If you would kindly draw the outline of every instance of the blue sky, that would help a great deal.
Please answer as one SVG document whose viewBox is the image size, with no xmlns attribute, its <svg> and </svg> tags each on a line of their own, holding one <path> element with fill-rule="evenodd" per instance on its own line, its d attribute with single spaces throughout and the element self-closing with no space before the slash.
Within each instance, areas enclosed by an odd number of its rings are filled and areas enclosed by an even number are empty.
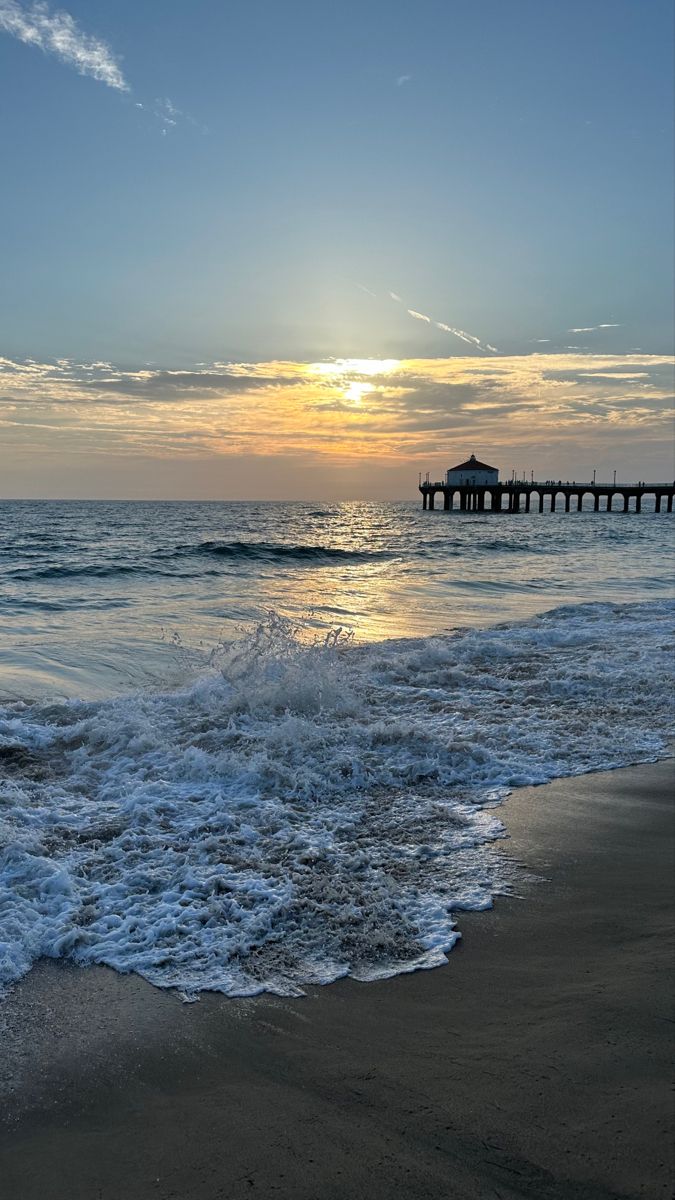
<svg viewBox="0 0 675 1200">
<path fill-rule="evenodd" d="M 67 0 L 71 36 L 65 52 L 58 8 L 0 0 L 0 145 L 5 183 L 0 192 L 0 354 L 11 361 L 102 360 L 124 369 L 190 369 L 216 362 L 308 362 L 331 358 L 432 359 L 476 354 L 476 344 L 449 331 L 464 331 L 502 354 L 669 354 L 673 342 L 672 132 L 672 6 L 670 0 L 481 0 L 320 4 L 275 2 Z"/>
</svg>

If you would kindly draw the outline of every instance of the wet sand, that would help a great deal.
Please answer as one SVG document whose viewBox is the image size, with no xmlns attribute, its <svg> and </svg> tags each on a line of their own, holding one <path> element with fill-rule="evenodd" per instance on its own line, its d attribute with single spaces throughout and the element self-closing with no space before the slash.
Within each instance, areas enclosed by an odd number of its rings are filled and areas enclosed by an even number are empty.
<svg viewBox="0 0 675 1200">
<path fill-rule="evenodd" d="M 675 871 L 674 766 L 673 761 L 522 789 L 501 810 L 512 838 L 499 851 L 516 857 L 547 881 L 523 886 L 521 899 L 499 899 L 492 913 L 459 915 L 464 938 L 444 968 L 365 986 L 348 981 L 310 991 L 305 999 L 231 1001 L 211 995 L 189 1006 L 133 977 L 53 963 L 40 963 L 0 1007 L 0 1195 L 3 1200 L 228 1200 L 257 1196 L 296 1200 L 350 1200 L 385 1197 L 608 1200 L 612 1197 L 670 1197 L 673 1186 L 672 1120 L 674 1005 L 672 923 Z"/>
</svg>

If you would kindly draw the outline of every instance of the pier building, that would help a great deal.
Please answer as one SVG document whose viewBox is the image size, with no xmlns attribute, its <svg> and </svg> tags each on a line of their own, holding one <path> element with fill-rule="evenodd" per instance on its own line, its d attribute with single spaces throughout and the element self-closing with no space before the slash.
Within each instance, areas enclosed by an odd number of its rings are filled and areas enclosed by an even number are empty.
<svg viewBox="0 0 675 1200">
<path fill-rule="evenodd" d="M 446 471 L 446 485 L 457 487 L 467 486 L 480 487 L 488 487 L 496 485 L 499 480 L 499 469 L 480 462 L 473 453 L 468 460 Z"/>
</svg>

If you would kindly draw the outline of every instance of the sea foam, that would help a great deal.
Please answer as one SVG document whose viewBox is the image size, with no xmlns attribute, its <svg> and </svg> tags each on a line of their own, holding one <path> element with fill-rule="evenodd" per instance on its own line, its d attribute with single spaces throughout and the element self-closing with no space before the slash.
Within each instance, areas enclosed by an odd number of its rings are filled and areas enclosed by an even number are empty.
<svg viewBox="0 0 675 1200">
<path fill-rule="evenodd" d="M 338 631 L 321 643 L 307 644 L 288 623 L 272 615 L 240 641 L 219 648 L 206 675 L 178 691 L 139 693 L 102 702 L 0 707 L 0 983 L 16 981 L 41 956 L 68 957 L 80 964 L 102 963 L 192 995 L 207 988 L 238 996 L 267 991 L 288 994 L 347 975 L 363 981 L 442 963 L 458 936 L 453 913 L 490 906 L 494 894 L 511 888 L 514 867 L 490 845 L 505 832 L 494 808 L 512 787 L 663 757 L 671 718 L 674 605 L 660 602 L 628 605 L 593 604 L 558 609 L 526 622 L 429 638 L 360 645 Z"/>
</svg>

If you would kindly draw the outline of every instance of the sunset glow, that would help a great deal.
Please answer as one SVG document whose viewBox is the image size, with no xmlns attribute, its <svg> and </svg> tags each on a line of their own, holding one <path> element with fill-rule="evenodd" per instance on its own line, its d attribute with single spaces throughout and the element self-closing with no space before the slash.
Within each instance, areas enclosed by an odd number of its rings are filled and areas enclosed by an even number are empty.
<svg viewBox="0 0 675 1200">
<path fill-rule="evenodd" d="M 503 468 L 558 475 L 602 468 L 632 476 L 671 474 L 667 430 L 673 393 L 672 182 L 672 15 L 645 19 L 639 5 L 610 6 L 614 31 L 610 46 L 603 8 L 583 13 L 584 37 L 563 7 L 522 26 L 495 0 L 482 17 L 470 6 L 431 5 L 428 23 L 411 7 L 394 20 L 380 2 L 353 10 L 356 27 L 342 9 L 311 13 L 263 3 L 265 44 L 256 10 L 199 2 L 199 16 L 172 0 L 159 56 L 154 25 L 142 5 L 129 21 L 126 4 L 69 11 L 25 0 L 0 0 L 0 49 L 6 113 L 4 159 L 12 164 L 12 182 L 0 195 L 4 289 L 0 296 L 0 493 L 9 496 L 69 496 L 410 498 L 420 471 L 437 472 L 474 449 Z M 612 56 L 624 45 L 628 73 L 635 72 L 635 45 L 645 46 L 630 90 Z M 223 72 L 221 46 L 242 47 Z M 462 48 L 448 71 L 447 39 Z"/>
<path fill-rule="evenodd" d="M 667 439 L 670 429 L 673 362 L 669 355 L 612 355 L 569 354 L 393 360 L 339 360 L 330 363 L 270 362 L 201 365 L 192 370 L 118 369 L 108 363 L 0 361 L 1 470 L 18 495 L 25 462 L 41 462 L 41 479 L 62 479 L 60 486 L 90 488 L 100 462 L 123 478 L 135 467 L 151 495 L 166 477 L 164 464 L 181 461 L 185 479 L 206 491 L 227 489 L 229 478 L 256 488 L 258 465 L 264 459 L 266 485 L 282 496 L 299 487 L 311 494 L 320 468 L 322 489 L 349 496 L 356 486 L 373 494 L 406 495 L 420 470 L 440 470 L 452 459 L 477 449 L 509 470 L 514 466 L 560 475 L 560 458 L 591 470 L 603 464 L 636 475 L 639 462 L 650 464 L 655 477 L 667 477 L 671 471 Z M 551 458 L 551 441 L 555 440 L 557 459 Z"/>
</svg>

